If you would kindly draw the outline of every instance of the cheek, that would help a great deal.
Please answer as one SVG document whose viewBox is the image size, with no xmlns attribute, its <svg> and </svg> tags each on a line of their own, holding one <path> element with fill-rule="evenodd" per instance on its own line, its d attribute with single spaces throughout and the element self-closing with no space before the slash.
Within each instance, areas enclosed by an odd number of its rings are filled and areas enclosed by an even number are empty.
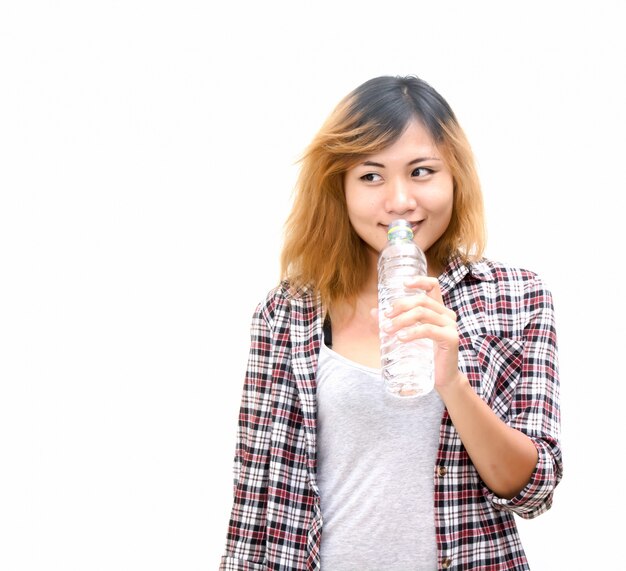
<svg viewBox="0 0 626 571">
<path fill-rule="evenodd" d="M 356 207 L 355 203 L 356 201 L 356 194 L 354 190 L 349 183 L 344 182 L 344 195 L 347 208 L 349 213 L 352 213 Z"/>
<path fill-rule="evenodd" d="M 346 191 L 346 206 L 348 215 L 351 220 L 357 212 L 357 208 L 353 199 L 350 193 Z"/>
<path fill-rule="evenodd" d="M 454 196 L 453 183 L 451 177 L 447 185 L 446 183 L 438 195 L 437 205 L 437 209 L 441 214 L 449 219 L 452 213 L 454 201 Z"/>
<path fill-rule="evenodd" d="M 346 193 L 346 204 L 350 217 L 366 216 L 375 210 L 376 206 L 374 199 L 366 193 L 351 192 L 347 188 Z"/>
<path fill-rule="evenodd" d="M 450 219 L 452 214 L 454 201 L 453 200 L 453 196 L 452 191 L 449 196 L 449 197 L 444 204 L 443 208 L 447 218 Z"/>
<path fill-rule="evenodd" d="M 433 215 L 443 218 L 450 218 L 453 208 L 453 197 L 452 192 L 446 192 L 442 193 L 438 193 L 432 196 L 430 202 L 429 200 L 428 208 Z"/>
</svg>

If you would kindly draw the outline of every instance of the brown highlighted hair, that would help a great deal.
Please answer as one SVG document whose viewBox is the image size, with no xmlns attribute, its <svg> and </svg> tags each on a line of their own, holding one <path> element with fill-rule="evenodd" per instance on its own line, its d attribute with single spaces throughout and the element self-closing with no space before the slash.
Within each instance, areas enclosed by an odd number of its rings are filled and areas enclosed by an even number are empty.
<svg viewBox="0 0 626 571">
<path fill-rule="evenodd" d="M 340 300 L 353 300 L 365 281 L 369 268 L 366 247 L 349 222 L 344 190 L 344 174 L 367 156 L 385 149 L 399 138 L 412 120 L 417 118 L 426 127 L 452 174 L 454 193 L 452 218 L 445 232 L 429 251 L 429 256 L 445 267 L 452 256 L 459 256 L 466 262 L 481 258 L 485 244 L 485 233 L 482 195 L 471 148 L 453 112 L 446 101 L 426 82 L 415 76 L 398 77 L 382 76 L 363 83 L 344 98 L 329 116 L 300 159 L 300 171 L 295 190 L 293 206 L 285 225 L 285 236 L 281 259 L 281 275 L 296 287 L 308 285 L 320 294 L 325 305 Z"/>
</svg>

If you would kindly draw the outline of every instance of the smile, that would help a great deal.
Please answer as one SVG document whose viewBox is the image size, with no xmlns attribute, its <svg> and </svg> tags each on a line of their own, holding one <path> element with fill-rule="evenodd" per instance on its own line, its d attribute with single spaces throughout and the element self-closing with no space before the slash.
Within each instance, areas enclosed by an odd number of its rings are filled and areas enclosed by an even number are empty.
<svg viewBox="0 0 626 571">
<path fill-rule="evenodd" d="M 410 222 L 413 233 L 415 234 L 417 230 L 421 225 L 423 221 L 424 220 L 420 220 L 418 221 Z"/>
<path fill-rule="evenodd" d="M 415 235 L 416 232 L 424 221 L 424 219 L 416 221 L 409 221 L 411 229 Z M 380 223 L 379 225 L 387 231 L 389 225 L 388 223 L 386 224 Z"/>
</svg>

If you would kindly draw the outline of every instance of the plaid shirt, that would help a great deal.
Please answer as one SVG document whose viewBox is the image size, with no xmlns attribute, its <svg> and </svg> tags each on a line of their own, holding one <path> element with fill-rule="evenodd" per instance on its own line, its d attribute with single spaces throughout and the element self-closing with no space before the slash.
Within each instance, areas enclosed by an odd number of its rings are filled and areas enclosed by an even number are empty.
<svg viewBox="0 0 626 571">
<path fill-rule="evenodd" d="M 445 409 L 441 422 L 437 462 L 433 468 L 435 516 L 439 568 L 459 570 L 518 570 L 529 569 L 512 514 L 530 519 L 550 509 L 554 489 L 562 475 L 562 464 L 559 437 L 558 371 L 556 337 L 551 295 L 535 274 L 524 270 L 509 268 L 484 259 L 468 266 L 455 259 L 439 278 L 445 305 L 457 313 L 460 338 L 459 365 L 475 390 L 503 421 L 530 437 L 538 450 L 538 463 L 527 486 L 513 499 L 498 498 L 480 479 Z M 271 292 L 254 314 L 251 330 L 251 347 L 241 406 L 235 460 L 234 500 L 221 570 L 319 570 L 319 548 L 322 537 L 322 518 L 316 476 L 316 376 L 318 354 L 323 335 L 323 307 L 307 288 L 293 293 L 285 282 Z"/>
</svg>

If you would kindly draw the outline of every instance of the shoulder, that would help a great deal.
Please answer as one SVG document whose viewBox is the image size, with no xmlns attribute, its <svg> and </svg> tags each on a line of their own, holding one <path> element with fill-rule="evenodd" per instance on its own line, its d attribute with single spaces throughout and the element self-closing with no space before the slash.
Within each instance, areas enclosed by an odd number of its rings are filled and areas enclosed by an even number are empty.
<svg viewBox="0 0 626 571">
<path fill-rule="evenodd" d="M 288 304 L 294 301 L 307 303 L 308 302 L 315 302 L 316 296 L 312 288 L 308 286 L 293 286 L 288 280 L 284 280 L 268 291 L 262 303 L 269 306 L 277 304 L 279 305 L 287 303 Z"/>
<path fill-rule="evenodd" d="M 315 308 L 318 304 L 318 298 L 312 288 L 305 286 L 296 287 L 292 286 L 288 280 L 283 280 L 276 286 L 269 290 L 265 296 L 259 303 L 257 309 L 257 313 L 270 323 L 274 322 L 276 318 L 289 313 L 293 304 L 310 308 Z"/>
<path fill-rule="evenodd" d="M 549 324 L 553 311 L 552 296 L 540 277 L 535 271 L 489 259 L 483 258 L 467 264 L 467 273 L 451 294 L 451 304 L 458 315 L 462 316 L 466 330 L 474 332 L 485 332 L 502 337 L 522 337 L 529 323 L 540 321 Z"/>
<path fill-rule="evenodd" d="M 484 277 L 489 281 L 503 282 L 508 283 L 535 281 L 539 278 L 535 272 L 528 269 L 509 265 L 504 263 L 486 258 L 481 258 L 479 261 L 469 263 L 470 270 L 472 274 L 479 274 Z"/>
<path fill-rule="evenodd" d="M 551 292 L 540 275 L 530 269 L 514 266 L 485 258 L 478 261 L 470 264 L 470 273 L 481 280 L 488 286 L 489 284 L 499 298 L 511 299 L 511 301 L 518 300 L 524 305 L 552 305 L 552 296 Z"/>
<path fill-rule="evenodd" d="M 543 280 L 537 273 L 532 270 L 507 264 L 486 258 L 482 258 L 469 264 L 470 273 L 475 277 L 482 279 L 488 282 L 494 282 L 504 287 L 522 288 L 526 289 L 529 287 L 543 286 Z"/>
</svg>

